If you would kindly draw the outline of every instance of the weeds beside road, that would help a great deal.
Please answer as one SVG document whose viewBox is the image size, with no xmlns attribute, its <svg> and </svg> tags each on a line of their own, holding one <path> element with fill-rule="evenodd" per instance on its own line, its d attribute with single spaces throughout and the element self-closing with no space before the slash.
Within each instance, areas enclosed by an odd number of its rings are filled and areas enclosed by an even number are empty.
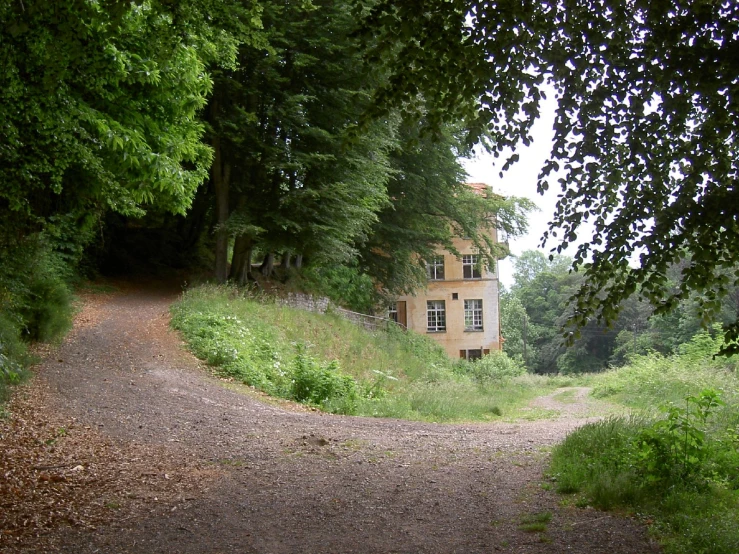
<svg viewBox="0 0 739 554">
<path fill-rule="evenodd" d="M 68 457 L 84 468 L 68 475 L 67 468 L 29 469 L 25 483 L 40 490 L 47 486 L 77 502 L 78 512 L 103 514 L 91 527 L 75 527 L 61 519 L 48 528 L 35 527 L 33 521 L 2 538 L 4 552 L 133 552 L 388 553 L 505 552 L 643 554 L 654 549 L 639 521 L 558 504 L 560 499 L 541 485 L 547 450 L 580 424 L 577 418 L 511 423 L 437 424 L 389 419 L 325 415 L 294 404 L 275 405 L 232 390 L 184 351 L 178 337 L 168 329 L 168 307 L 176 295 L 161 289 L 123 286 L 122 293 L 93 298 L 79 314 L 72 334 L 35 370 L 36 377 L 16 394 L 7 423 L 29 401 L 39 422 L 49 420 L 48 429 L 68 428 L 52 445 L 31 441 L 25 457 L 43 453 L 49 467 L 61 464 Z M 98 444 L 109 444 L 111 471 L 101 471 L 103 459 L 84 454 Z M 3 431 L 3 450 L 21 455 L 10 431 Z M 35 511 L 45 511 L 54 496 L 39 494 Z M 40 471 L 59 476 L 57 481 L 40 481 Z M 521 528 L 531 520 L 545 528 L 531 531 Z M 52 461 L 57 452 L 64 455 L 62 462 Z M 551 520 L 539 521 L 543 513 L 551 513 Z"/>
</svg>

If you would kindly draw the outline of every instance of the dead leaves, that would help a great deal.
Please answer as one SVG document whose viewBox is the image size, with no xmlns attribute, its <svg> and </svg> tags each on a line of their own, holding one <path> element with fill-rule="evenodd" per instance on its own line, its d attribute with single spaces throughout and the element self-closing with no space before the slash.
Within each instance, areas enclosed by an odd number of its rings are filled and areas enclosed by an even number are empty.
<svg viewBox="0 0 739 554">
<path fill-rule="evenodd" d="M 0 551 L 7 552 L 44 541 L 53 530 L 67 526 L 89 530 L 113 518 L 132 517 L 151 502 L 161 503 L 183 497 L 183 492 L 196 490 L 203 485 L 203 476 L 196 464 L 183 460 L 164 450 L 138 444 L 116 444 L 71 417 L 54 414 L 45 401 L 46 397 L 41 381 L 37 380 L 18 390 L 14 398 L 7 406 L 8 417 L 0 420 Z"/>
</svg>

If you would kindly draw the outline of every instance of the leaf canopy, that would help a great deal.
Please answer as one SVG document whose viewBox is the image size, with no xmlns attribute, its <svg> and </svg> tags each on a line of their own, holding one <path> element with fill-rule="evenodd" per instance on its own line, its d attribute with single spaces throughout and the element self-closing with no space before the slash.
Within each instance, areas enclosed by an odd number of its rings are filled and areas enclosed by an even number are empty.
<svg viewBox="0 0 739 554">
<path fill-rule="evenodd" d="M 466 119 L 471 129 L 470 142 L 489 134 L 495 154 L 531 141 L 530 131 L 548 89 L 555 88 L 558 101 L 552 154 L 541 170 L 538 185 L 541 192 L 555 185 L 562 192 L 546 238 L 558 241 L 557 252 L 576 240 L 581 224 L 591 222 L 595 229 L 593 239 L 579 247 L 573 264 L 583 267 L 586 284 L 579 289 L 573 323 L 583 325 L 593 316 L 613 322 L 624 299 L 638 290 L 654 304 L 658 312 L 668 311 L 692 291 L 701 291 L 706 319 L 714 317 L 729 286 L 739 283 L 739 273 L 733 270 L 739 258 L 739 154 L 739 4 L 731 0 L 568 0 L 548 2 L 433 0 L 428 1 L 384 0 L 369 8 L 365 23 L 373 38 L 379 34 L 373 57 L 390 65 L 390 83 L 376 96 L 376 111 L 404 105 L 413 118 L 417 95 L 422 93 L 430 113 L 426 119 L 433 129 L 445 120 Z M 676 289 L 668 285 L 667 269 L 687 256 L 692 262 L 683 269 Z M 739 339 L 739 325 L 726 325 L 726 341 Z M 638 256 L 639 268 L 630 270 L 631 257 Z"/>
</svg>

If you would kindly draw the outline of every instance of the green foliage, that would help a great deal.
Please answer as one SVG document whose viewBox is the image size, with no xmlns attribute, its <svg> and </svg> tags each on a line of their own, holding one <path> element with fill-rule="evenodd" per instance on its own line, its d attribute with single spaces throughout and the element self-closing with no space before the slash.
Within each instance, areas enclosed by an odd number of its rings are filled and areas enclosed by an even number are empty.
<svg viewBox="0 0 739 554">
<path fill-rule="evenodd" d="M 12 319 L 8 313 L 0 312 L 0 402 L 4 401 L 8 394 L 9 386 L 17 384 L 22 381 L 25 376 L 25 366 L 29 359 L 25 345 L 21 340 L 18 323 Z"/>
<path fill-rule="evenodd" d="M 335 413 L 352 414 L 356 412 L 356 407 L 359 397 L 359 393 L 356 381 L 351 376 L 341 374 L 337 360 L 324 364 L 320 364 L 313 358 L 307 354 L 305 345 L 298 345 L 291 373 L 291 398 L 297 401 L 320 406 L 328 411 Z"/>
<path fill-rule="evenodd" d="M 627 365 L 617 370 L 607 371 L 593 383 L 593 396 L 601 398 L 611 397 L 626 405 L 644 409 L 653 409 L 655 397 L 663 401 L 676 403 L 697 390 L 714 389 L 728 392 L 737 388 L 738 383 L 735 371 L 736 363 L 735 358 L 713 358 L 723 339 L 719 336 L 711 337 L 709 333 L 703 332 L 681 347 L 682 353 L 666 356 L 656 353 L 634 356 Z"/>
<path fill-rule="evenodd" d="M 186 301 L 173 306 L 172 325 L 184 334 L 192 351 L 217 369 L 222 375 L 234 378 L 273 395 L 320 406 L 329 411 L 344 413 L 354 413 L 359 393 L 359 387 L 353 378 L 340 372 L 337 361 L 319 362 L 307 352 L 307 346 L 299 343 L 283 343 L 278 329 L 263 321 L 251 319 L 247 322 L 234 315 L 229 309 L 227 298 L 234 293 L 224 288 L 222 296 L 212 303 L 200 296 L 190 303 Z"/>
<path fill-rule="evenodd" d="M 335 266 L 356 257 L 356 245 L 366 240 L 379 210 L 387 203 L 386 187 L 390 172 L 387 153 L 394 145 L 391 121 L 372 123 L 356 140 L 348 141 L 348 133 L 366 104 L 377 77 L 363 61 L 353 32 L 356 24 L 348 2 L 318 0 L 286 3 L 270 0 L 261 2 L 265 41 L 261 44 L 243 44 L 238 51 L 238 67 L 217 73 L 208 116 L 216 156 L 213 171 L 214 190 L 219 208 L 218 232 L 229 234 L 237 243 L 236 252 L 256 247 L 267 253 L 293 253 L 303 255 L 307 261 Z M 231 280 L 241 280 L 246 259 L 237 258 L 231 269 Z M 225 240 L 218 244 L 217 258 L 225 263 Z"/>
<path fill-rule="evenodd" d="M 501 416 L 511 417 L 533 397 L 563 384 L 559 381 L 521 374 L 521 367 L 499 352 L 474 363 L 450 359 L 438 344 L 424 336 L 395 328 L 371 333 L 335 315 L 322 315 L 279 306 L 268 299 L 245 296 L 238 288 L 203 286 L 188 291 L 172 309 L 172 325 L 181 331 L 193 352 L 216 367 L 219 373 L 259 388 L 272 395 L 310 403 L 332 412 L 438 421 L 492 420 Z"/>
<path fill-rule="evenodd" d="M 14 245 L 3 245 L 0 241 L 0 397 L 7 384 L 17 383 L 24 374 L 24 369 L 30 361 L 26 348 L 29 341 L 53 341 L 63 335 L 71 326 L 73 311 L 70 284 L 73 276 L 75 256 L 63 247 L 52 248 L 53 239 L 42 233 L 26 237 Z"/>
<path fill-rule="evenodd" d="M 579 337 L 569 349 L 565 349 L 561 333 L 562 326 L 572 312 L 572 296 L 582 283 L 582 276 L 571 271 L 572 258 L 558 255 L 548 259 L 542 252 L 529 250 L 516 257 L 514 274 L 515 282 L 510 291 L 503 294 L 501 301 L 502 330 L 506 339 L 504 350 L 523 359 L 529 369 L 537 373 L 555 373 L 570 374 L 596 372 L 605 368 L 612 351 L 617 329 L 609 329 L 592 322 L 578 331 Z M 508 335 L 512 340 L 508 346 Z"/>
<path fill-rule="evenodd" d="M 493 351 L 477 360 L 464 364 L 460 363 L 455 366 L 456 371 L 461 371 L 471 376 L 478 382 L 483 384 L 494 381 L 498 381 L 526 374 L 526 368 L 521 364 L 512 359 L 503 352 L 497 351 Z"/>
<path fill-rule="evenodd" d="M 421 261 L 428 259 L 441 247 L 455 253 L 452 238 L 462 236 L 469 237 L 479 250 L 486 265 L 493 265 L 496 259 L 505 257 L 507 251 L 503 245 L 489 241 L 490 230 L 486 228 L 487 222 L 494 221 L 499 233 L 513 237 L 526 234 L 526 214 L 534 209 L 534 204 L 523 198 L 505 198 L 491 193 L 486 197 L 474 193 L 465 183 L 466 177 L 459 158 L 468 155 L 469 151 L 462 145 L 460 130 L 453 126 L 446 126 L 433 136 L 423 135 L 416 124 L 399 126 L 394 147 L 388 156 L 392 171 L 387 186 L 388 203 L 380 211 L 368 239 L 360 248 L 362 265 L 371 276 L 387 290 L 398 293 L 412 291 L 426 284 L 426 273 Z"/>
<path fill-rule="evenodd" d="M 610 396 L 642 409 L 643 415 L 613 418 L 586 425 L 573 432 L 552 453 L 551 472 L 560 493 L 578 493 L 588 502 L 602 509 L 626 508 L 650 515 L 655 521 L 655 528 L 669 553 L 709 552 L 721 554 L 734 552 L 739 544 L 739 441 L 737 433 L 739 418 L 739 399 L 735 374 L 726 372 L 723 366 L 733 361 L 711 359 L 721 337 L 712 338 L 706 333 L 686 345 L 683 352 L 666 358 L 657 354 L 635 356 L 627 366 L 593 378 L 596 394 Z M 655 398 L 669 400 L 656 413 L 653 406 Z"/>
<path fill-rule="evenodd" d="M 519 159 L 516 146 L 530 144 L 530 133 L 544 100 L 554 87 L 558 103 L 552 150 L 539 175 L 538 189 L 560 188 L 559 202 L 547 237 L 558 241 L 558 252 L 577 241 L 583 222 L 593 226 L 593 239 L 579 246 L 574 262 L 585 271 L 570 323 L 583 328 L 594 318 L 614 322 L 625 299 L 638 291 L 662 314 L 695 290 L 705 321 L 716 319 L 729 289 L 739 284 L 735 266 L 739 253 L 739 230 L 734 187 L 739 166 L 739 106 L 731 95 L 739 69 L 737 56 L 739 9 L 735 2 L 699 0 L 683 2 L 600 2 L 581 0 L 561 3 L 440 0 L 425 1 L 379 0 L 365 12 L 365 40 L 374 47 L 369 56 L 387 64 L 389 79 L 377 93 L 374 115 L 402 106 L 412 121 L 423 121 L 434 131 L 445 121 L 464 121 L 471 132 L 470 142 L 494 133 L 492 149 L 496 155 L 514 149 L 503 170 Z M 674 284 L 666 277 L 667 267 L 689 256 L 690 260 Z M 727 341 L 739 339 L 738 321 L 725 327 Z M 639 268 L 630 268 L 633 252 L 639 252 Z"/>
<path fill-rule="evenodd" d="M 636 469 L 647 482 L 660 482 L 668 483 L 674 480 L 688 480 L 699 475 L 710 451 L 705 430 L 707 420 L 715 408 L 724 404 L 719 398 L 717 391 L 705 390 L 698 397 L 688 396 L 685 400 L 686 405 L 683 409 L 673 404 L 662 407 L 667 414 L 666 419 L 660 420 L 645 428 L 638 434 L 633 455 Z"/>
<path fill-rule="evenodd" d="M 141 214 L 143 207 L 154 203 L 173 212 L 184 213 L 198 185 L 205 180 L 211 152 L 200 140 L 204 129 L 197 116 L 212 85 L 205 73 L 205 64 L 233 54 L 227 40 L 210 40 L 208 26 L 195 13 L 202 3 L 188 2 L 190 10 L 180 11 L 158 2 L 118 3 L 106 0 L 102 2 L 32 3 L 25 8 L 22 3 L 5 1 L 0 4 L 0 19 L 4 22 L 2 46 L 3 69 L 0 84 L 4 100 L 0 118 L 5 122 L 0 160 L 4 175 L 0 195 L 9 210 L 33 217 L 48 217 L 71 207 L 97 210 L 103 207 L 127 214 Z"/>
<path fill-rule="evenodd" d="M 303 271 L 301 275 L 307 282 L 308 288 L 317 294 L 326 296 L 337 304 L 351 310 L 361 313 L 372 313 L 379 304 L 381 299 L 372 278 L 368 275 L 361 272 L 356 261 L 341 265 L 313 266 Z"/>
</svg>

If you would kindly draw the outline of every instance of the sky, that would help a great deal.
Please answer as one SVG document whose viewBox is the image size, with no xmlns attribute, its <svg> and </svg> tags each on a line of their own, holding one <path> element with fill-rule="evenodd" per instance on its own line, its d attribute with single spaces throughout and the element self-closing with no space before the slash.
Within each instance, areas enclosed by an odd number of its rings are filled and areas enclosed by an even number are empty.
<svg viewBox="0 0 739 554">
<path fill-rule="evenodd" d="M 482 182 L 492 186 L 494 192 L 507 196 L 516 196 L 529 198 L 537 204 L 541 211 L 530 213 L 529 218 L 529 231 L 527 235 L 519 238 L 510 238 L 510 252 L 515 255 L 527 250 L 539 250 L 547 254 L 557 244 L 550 240 L 545 248 L 540 248 L 541 238 L 547 227 L 555 208 L 559 189 L 557 185 L 552 186 L 543 196 L 538 194 L 536 190 L 537 176 L 551 150 L 553 133 L 552 129 L 556 104 L 553 94 L 549 94 L 542 107 L 541 116 L 536 122 L 532 130 L 533 141 L 529 147 L 521 146 L 517 151 L 521 158 L 500 179 L 499 172 L 507 157 L 503 155 L 496 159 L 490 154 L 481 154 L 470 160 L 463 160 L 463 164 L 469 175 L 468 182 Z M 513 263 L 510 256 L 499 262 L 499 280 L 508 288 L 513 284 Z M 572 255 L 576 252 L 576 245 L 589 238 L 587 230 L 581 228 L 577 235 L 581 240 L 569 247 L 563 254 Z"/>
</svg>

